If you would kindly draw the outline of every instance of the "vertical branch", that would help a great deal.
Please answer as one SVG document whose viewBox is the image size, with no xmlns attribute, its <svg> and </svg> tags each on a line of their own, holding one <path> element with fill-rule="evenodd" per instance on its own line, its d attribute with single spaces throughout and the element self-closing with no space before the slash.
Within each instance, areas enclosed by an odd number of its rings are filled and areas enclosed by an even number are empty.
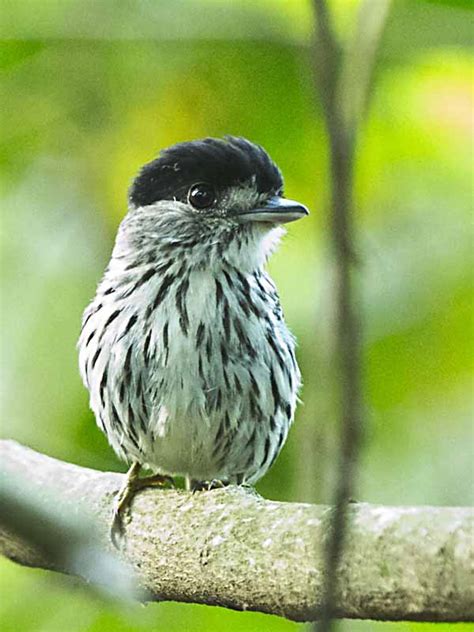
<svg viewBox="0 0 474 632">
<path fill-rule="evenodd" d="M 353 203 L 352 194 L 354 139 L 352 131 L 346 126 L 337 98 L 337 80 L 340 62 L 336 57 L 339 47 L 331 24 L 326 2 L 322 0 L 315 0 L 317 20 L 317 52 L 319 85 L 330 148 L 331 200 L 330 222 L 332 246 L 335 258 L 337 325 L 336 351 L 340 384 L 340 424 L 339 473 L 334 496 L 334 510 L 332 526 L 328 538 L 325 565 L 325 580 L 321 619 L 315 628 L 325 632 L 330 631 L 337 586 L 337 572 L 345 540 L 347 505 L 351 497 L 355 479 L 355 466 L 359 448 L 361 429 L 360 346 L 359 324 L 353 297 L 352 273 L 353 254 L 355 249 L 353 229 Z"/>
<path fill-rule="evenodd" d="M 364 117 L 370 97 L 373 73 L 378 50 L 391 5 L 391 0 L 362 0 L 357 19 L 357 23 L 342 64 L 338 81 L 338 100 L 346 126 L 356 132 Z"/>
<path fill-rule="evenodd" d="M 374 59 L 391 0 L 365 0 L 360 9 L 358 27 L 355 34 L 354 44 L 343 58 L 332 24 L 326 0 L 314 0 L 316 20 L 315 65 L 330 148 L 331 200 L 330 220 L 332 245 L 335 258 L 337 325 L 336 351 L 340 384 L 340 429 L 338 477 L 334 497 L 334 513 L 326 551 L 325 570 L 325 583 L 321 619 L 317 629 L 323 632 L 330 632 L 337 589 L 338 569 L 346 537 L 347 525 L 347 508 L 355 487 L 357 461 L 362 438 L 361 341 L 359 308 L 352 270 L 355 259 L 356 243 L 354 224 L 353 182 L 354 158 L 358 127 L 367 103 Z"/>
</svg>

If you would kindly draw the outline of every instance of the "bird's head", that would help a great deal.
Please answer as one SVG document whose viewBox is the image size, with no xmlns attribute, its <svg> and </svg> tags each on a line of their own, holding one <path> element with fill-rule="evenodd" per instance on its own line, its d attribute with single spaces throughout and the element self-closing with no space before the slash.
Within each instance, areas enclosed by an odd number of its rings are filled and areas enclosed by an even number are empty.
<svg viewBox="0 0 474 632">
<path fill-rule="evenodd" d="M 239 137 L 227 137 L 223 139 L 206 138 L 202 140 L 180 143 L 162 151 L 157 158 L 143 167 L 133 182 L 129 194 L 130 213 L 123 225 L 123 232 L 127 234 L 129 243 L 137 241 L 142 248 L 146 244 L 172 244 L 178 249 L 198 251 L 208 259 L 249 256 L 252 249 L 271 250 L 270 232 L 276 242 L 282 231 L 278 226 L 301 218 L 309 213 L 305 206 L 283 197 L 283 180 L 280 170 L 261 146 Z"/>
</svg>

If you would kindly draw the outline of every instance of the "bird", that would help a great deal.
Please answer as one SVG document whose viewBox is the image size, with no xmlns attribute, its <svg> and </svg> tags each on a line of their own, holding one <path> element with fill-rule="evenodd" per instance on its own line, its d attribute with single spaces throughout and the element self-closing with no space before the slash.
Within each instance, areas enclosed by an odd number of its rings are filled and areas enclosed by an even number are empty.
<svg viewBox="0 0 474 632">
<path fill-rule="evenodd" d="M 282 173 L 263 147 L 242 137 L 228 136 L 181 142 L 159 152 L 158 157 L 143 166 L 129 188 L 128 212 L 120 224 L 109 264 L 90 304 L 84 311 L 78 344 L 80 372 L 98 425 L 118 457 L 130 466 L 124 484 L 117 495 L 113 523 L 120 531 L 121 517 L 137 490 L 149 484 L 165 485 L 181 475 L 187 490 L 209 489 L 221 485 L 253 485 L 269 470 L 284 445 L 295 414 L 301 377 L 295 355 L 295 340 L 285 322 L 277 290 L 266 269 L 266 261 L 276 249 L 285 231 L 283 225 L 309 215 L 306 206 L 284 197 Z M 152 476 L 140 477 L 141 467 L 152 471 Z"/>
</svg>

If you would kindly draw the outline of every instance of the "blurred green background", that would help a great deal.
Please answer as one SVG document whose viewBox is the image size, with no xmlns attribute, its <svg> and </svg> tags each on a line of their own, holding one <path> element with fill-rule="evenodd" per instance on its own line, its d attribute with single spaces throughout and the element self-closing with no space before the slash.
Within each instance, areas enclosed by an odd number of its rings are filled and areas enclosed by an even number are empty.
<svg viewBox="0 0 474 632">
<path fill-rule="evenodd" d="M 270 263 L 290 326 L 298 338 L 304 387 L 295 425 L 281 457 L 257 489 L 266 497 L 282 500 L 329 502 L 334 474 L 337 431 L 335 374 L 331 359 L 334 326 L 332 268 L 327 219 L 328 187 L 327 143 L 312 74 L 312 6 L 305 0 L 168 1 L 140 0 L 1 0 L 1 235 L 2 434 L 57 457 L 94 468 L 124 470 L 95 424 L 78 373 L 75 346 L 82 314 L 108 261 L 116 229 L 126 210 L 126 190 L 137 169 L 170 143 L 209 135 L 240 134 L 264 145 L 281 167 L 286 178 L 286 194 L 311 207 L 311 218 L 290 226 L 286 241 Z M 464 505 L 473 503 L 472 278 L 472 57 L 473 17 L 469 2 L 394 0 L 377 64 L 372 104 L 359 146 L 355 185 L 365 337 L 364 348 L 367 428 L 357 499 L 386 504 Z M 127 606 L 104 600 L 78 581 L 0 561 L 0 626 L 3 632 L 79 632 L 303 630 L 307 627 L 264 615 L 173 603 Z M 423 632 L 447 630 L 454 626 L 400 623 L 343 622 L 341 631 Z M 342 42 L 350 38 L 359 1 L 329 0 Z"/>
</svg>

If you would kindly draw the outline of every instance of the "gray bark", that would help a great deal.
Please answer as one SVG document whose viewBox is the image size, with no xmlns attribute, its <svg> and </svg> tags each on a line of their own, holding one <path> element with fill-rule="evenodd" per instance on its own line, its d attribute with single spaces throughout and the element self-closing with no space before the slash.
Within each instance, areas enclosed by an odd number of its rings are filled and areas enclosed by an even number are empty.
<svg viewBox="0 0 474 632">
<path fill-rule="evenodd" d="M 223 606 L 239 610 L 254 610 L 283 616 L 296 621 L 313 620 L 319 616 L 323 595 L 324 544 L 330 527 L 331 509 L 326 506 L 268 501 L 249 489 L 230 487 L 192 494 L 179 490 L 146 489 L 137 494 L 126 522 L 126 534 L 123 550 L 118 554 L 140 586 L 147 600 L 171 600 Z M 352 503 L 348 511 L 348 533 L 338 575 L 339 590 L 335 599 L 336 617 L 368 619 L 435 621 L 474 621 L 474 580 L 473 511 L 469 508 L 427 507 L 393 507 Z M 0 552 L 19 563 L 86 575 L 77 564 L 72 566 L 56 556 L 51 542 L 61 542 L 61 547 L 80 526 L 83 515 L 93 515 L 94 537 L 108 556 L 113 552 L 109 532 L 114 495 L 123 482 L 123 474 L 99 472 L 56 460 L 9 441 L 1 441 L 0 446 L 1 470 L 6 480 L 15 481 L 19 495 L 34 499 L 35 511 L 45 510 L 61 523 L 57 533 L 44 522 L 40 537 L 35 533 L 37 520 L 26 526 L 14 512 L 4 513 L 0 523 Z M 49 545 L 44 543 L 48 530 L 51 534 Z"/>
</svg>

